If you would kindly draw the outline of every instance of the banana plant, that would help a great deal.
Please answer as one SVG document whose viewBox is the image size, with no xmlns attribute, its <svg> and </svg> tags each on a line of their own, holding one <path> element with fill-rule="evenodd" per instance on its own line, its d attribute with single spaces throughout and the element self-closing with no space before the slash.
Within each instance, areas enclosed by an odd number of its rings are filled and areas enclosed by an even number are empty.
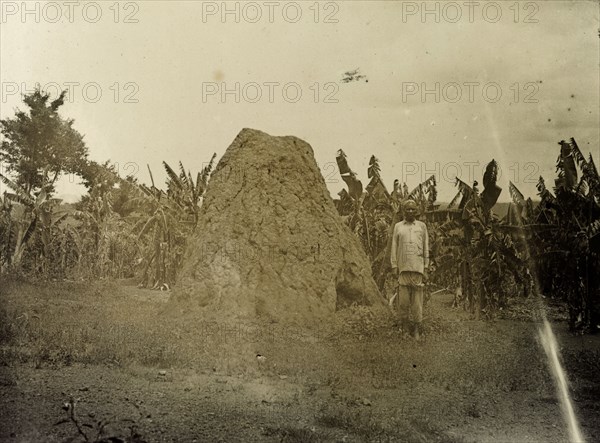
<svg viewBox="0 0 600 443">
<path fill-rule="evenodd" d="M 531 249 L 542 291 L 548 295 L 560 297 L 568 303 L 570 328 L 575 331 L 589 331 L 600 325 L 600 281 L 597 271 L 600 267 L 600 178 L 591 154 L 586 160 L 573 137 L 569 141 L 561 140 L 556 170 L 557 175 L 553 191 L 548 190 L 542 177 L 538 181 L 538 194 L 541 200 L 534 214 L 533 221 L 523 227 L 531 234 Z"/>
<path fill-rule="evenodd" d="M 29 192 L 8 177 L 0 173 L 0 179 L 12 192 L 4 192 L 3 212 L 9 215 L 9 228 L 6 233 L 13 242 L 8 260 L 8 267 L 19 268 L 25 252 L 37 230 L 41 233 L 44 246 L 48 245 L 50 240 L 50 231 L 53 225 L 60 222 L 65 216 L 53 217 L 53 207 L 61 200 L 50 198 L 44 187 L 36 196 Z M 48 256 L 45 246 L 40 253 L 44 256 Z"/>
<path fill-rule="evenodd" d="M 181 265 L 188 237 L 194 232 L 198 222 L 203 196 L 206 190 L 216 157 L 215 153 L 208 164 L 197 174 L 195 182 L 190 172 L 185 170 L 181 162 L 179 175 L 164 161 L 163 166 L 167 174 L 167 190 L 163 191 L 155 186 L 152 172 L 148 166 L 151 183 L 151 187 L 141 184 L 137 186 L 138 194 L 138 201 L 146 214 L 134 226 L 138 241 L 142 246 L 142 259 L 143 273 L 140 286 L 156 289 L 168 289 L 176 282 L 177 272 Z"/>
<path fill-rule="evenodd" d="M 459 190 L 444 212 L 448 220 L 440 226 L 440 232 L 447 256 L 441 257 L 438 272 L 449 272 L 453 266 L 457 271 L 466 307 L 477 317 L 483 314 L 490 318 L 498 308 L 504 305 L 515 285 L 527 285 L 523 275 L 527 275 L 526 258 L 518 241 L 514 240 L 510 233 L 505 232 L 497 216 L 491 211 L 502 190 L 496 183 L 498 175 L 498 166 L 494 159 L 487 166 L 483 178 L 484 190 L 480 195 L 475 181 L 472 187 L 458 178 L 455 183 Z M 514 188 L 510 194 L 516 193 Z"/>
</svg>

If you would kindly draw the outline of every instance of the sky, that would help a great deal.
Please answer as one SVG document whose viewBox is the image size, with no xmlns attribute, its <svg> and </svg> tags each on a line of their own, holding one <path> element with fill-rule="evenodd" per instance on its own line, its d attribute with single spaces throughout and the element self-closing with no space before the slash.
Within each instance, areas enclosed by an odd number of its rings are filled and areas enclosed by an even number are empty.
<svg viewBox="0 0 600 443">
<path fill-rule="evenodd" d="M 54 96 L 62 89 L 69 89 L 68 101 L 60 110 L 62 117 L 75 119 L 74 127 L 84 135 L 91 160 L 116 162 L 122 176 L 133 173 L 143 182 L 149 182 L 148 164 L 159 187 L 165 182 L 162 160 L 175 167 L 180 162 L 194 173 L 204 167 L 214 152 L 219 159 L 242 128 L 256 128 L 273 135 L 294 135 L 310 143 L 332 197 L 344 187 L 335 163 L 336 152 L 343 148 L 353 169 L 366 186 L 368 161 L 373 154 L 380 160 L 382 178 L 390 190 L 395 178 L 413 187 L 434 173 L 438 180 L 438 201 L 448 201 L 456 194 L 455 176 L 469 183 L 480 179 L 485 166 L 493 157 L 500 166 L 501 201 L 509 201 L 508 180 L 513 181 L 525 195 L 535 197 L 537 179 L 541 175 L 552 185 L 560 140 L 574 137 L 585 155 L 591 152 L 600 165 L 599 3 L 595 1 L 461 2 L 346 1 L 342 2 L 212 2 L 190 1 L 86 2 L 18 2 L 1 0 L 0 5 L 0 118 L 12 118 L 16 107 L 25 108 L 20 98 L 38 84 Z M 83 192 L 76 177 L 64 177 L 58 187 L 59 196 L 71 201 Z M 344 73 L 358 69 L 357 77 L 343 83 Z"/>
</svg>

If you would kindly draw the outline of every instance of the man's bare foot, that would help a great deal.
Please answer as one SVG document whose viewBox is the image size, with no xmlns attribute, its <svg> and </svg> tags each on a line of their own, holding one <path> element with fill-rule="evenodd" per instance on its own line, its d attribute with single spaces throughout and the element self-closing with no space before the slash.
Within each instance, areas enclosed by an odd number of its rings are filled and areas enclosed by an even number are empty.
<svg viewBox="0 0 600 443">
<path fill-rule="evenodd" d="M 420 334 L 421 326 L 419 323 L 413 325 L 413 334 L 412 334 L 416 341 L 420 341 L 421 337 L 421 332 Z"/>
</svg>

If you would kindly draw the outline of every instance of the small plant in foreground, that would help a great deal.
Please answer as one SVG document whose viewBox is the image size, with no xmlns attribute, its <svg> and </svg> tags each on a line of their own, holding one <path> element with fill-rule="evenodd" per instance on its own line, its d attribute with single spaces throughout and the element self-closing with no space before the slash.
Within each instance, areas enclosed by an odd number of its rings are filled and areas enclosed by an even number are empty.
<svg viewBox="0 0 600 443">
<path fill-rule="evenodd" d="M 63 404 L 62 409 L 66 412 L 66 417 L 56 423 L 55 426 L 67 423 L 72 423 L 75 427 L 78 433 L 82 438 L 84 442 L 97 443 L 146 443 L 137 431 L 138 426 L 134 419 L 122 419 L 121 422 L 128 422 L 129 436 L 123 438 L 116 436 L 104 436 L 106 428 L 113 422 L 106 420 L 100 420 L 96 421 L 93 414 L 88 414 L 88 418 L 92 419 L 93 423 L 84 422 L 77 416 L 77 404 L 79 400 L 71 396 L 68 401 Z M 95 433 L 95 437 L 90 437 L 85 430 L 86 428 L 91 435 Z M 134 404 L 138 409 L 140 408 Z"/>
</svg>

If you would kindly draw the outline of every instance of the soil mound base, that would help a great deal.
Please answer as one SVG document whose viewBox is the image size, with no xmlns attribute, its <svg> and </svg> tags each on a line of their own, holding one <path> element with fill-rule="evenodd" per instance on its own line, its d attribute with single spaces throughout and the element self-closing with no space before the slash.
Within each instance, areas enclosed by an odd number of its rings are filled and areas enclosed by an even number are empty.
<svg viewBox="0 0 600 443">
<path fill-rule="evenodd" d="M 292 319 L 312 323 L 329 316 L 337 310 L 355 303 L 385 310 L 385 303 L 372 278 L 370 264 L 357 239 L 344 224 L 336 210 L 317 165 L 310 145 L 293 136 L 275 137 L 256 130 L 244 129 L 238 135 L 215 168 L 206 193 L 196 234 L 188 248 L 180 281 L 173 295 L 174 300 L 191 300 L 200 305 L 239 317 L 253 318 L 257 316 L 280 320 Z"/>
</svg>

